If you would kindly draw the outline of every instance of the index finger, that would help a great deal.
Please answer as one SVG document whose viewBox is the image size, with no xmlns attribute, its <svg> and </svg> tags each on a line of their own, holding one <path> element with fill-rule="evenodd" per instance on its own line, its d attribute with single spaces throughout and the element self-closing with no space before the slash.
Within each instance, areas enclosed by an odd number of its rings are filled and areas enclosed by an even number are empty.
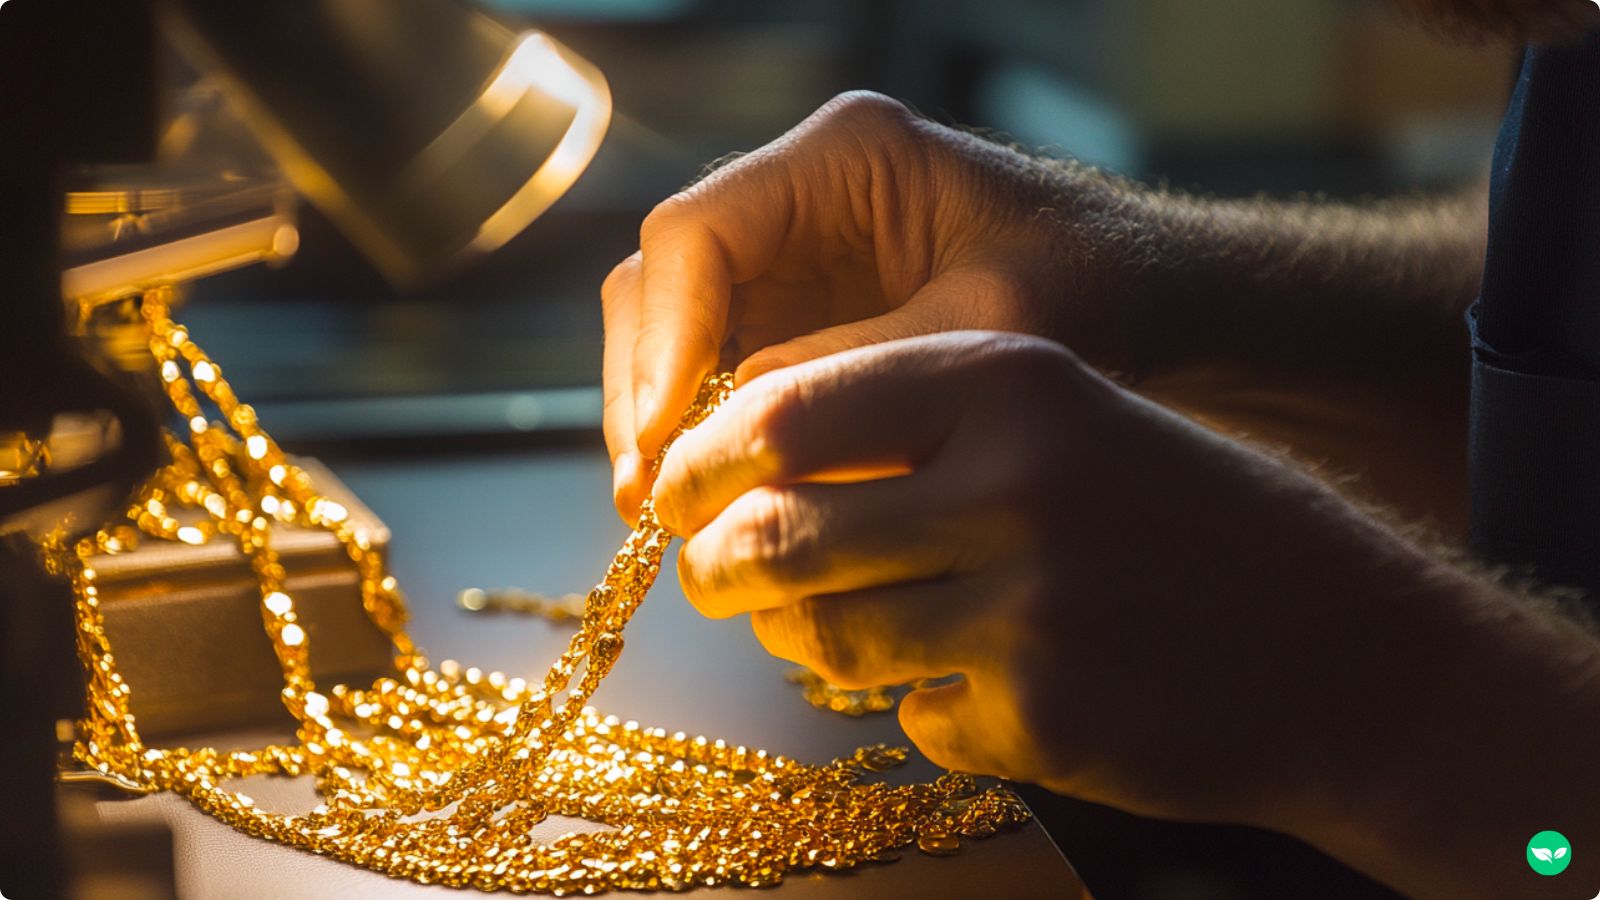
<svg viewBox="0 0 1600 900">
<path fill-rule="evenodd" d="M 640 257 L 637 252 L 617 265 L 606 279 L 601 290 L 604 326 L 603 375 L 603 432 L 613 466 L 613 499 L 619 513 L 630 525 L 635 521 L 647 490 L 642 473 L 644 468 L 635 440 L 634 415 L 631 376 L 632 354 L 637 335 L 640 310 Z"/>
<path fill-rule="evenodd" d="M 708 177 L 658 206 L 641 226 L 644 290 L 639 339 L 634 358 L 634 388 L 639 447 L 648 456 L 655 454 L 716 362 L 727 334 L 732 287 L 766 272 L 791 238 L 814 236 L 811 232 L 832 234 L 845 227 L 871 235 L 871 153 L 864 149 L 860 129 L 899 122 L 910 113 L 900 104 L 877 95 L 855 92 L 835 97 L 779 139 L 712 172 Z"/>
<path fill-rule="evenodd" d="M 641 227 L 642 295 L 638 336 L 631 360 L 638 446 L 647 458 L 656 453 L 692 399 L 698 385 L 717 363 L 726 334 L 733 284 L 754 277 L 772 261 L 781 246 L 793 208 L 792 179 L 785 174 L 783 154 L 759 153 L 745 158 L 656 207 Z"/>
</svg>

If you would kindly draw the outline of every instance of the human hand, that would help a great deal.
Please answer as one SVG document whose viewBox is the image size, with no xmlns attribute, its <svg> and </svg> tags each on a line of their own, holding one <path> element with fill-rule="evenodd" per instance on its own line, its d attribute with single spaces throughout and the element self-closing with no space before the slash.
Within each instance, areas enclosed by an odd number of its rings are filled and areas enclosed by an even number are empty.
<svg viewBox="0 0 1600 900">
<path fill-rule="evenodd" d="M 1437 200 L 1370 205 L 1206 199 L 1138 185 L 1070 162 L 1039 159 L 921 119 L 890 99 L 858 92 L 835 99 L 780 139 L 736 161 L 661 204 L 641 227 L 641 250 L 617 266 L 605 284 L 605 427 L 619 512 L 632 522 L 648 489 L 650 459 L 710 370 L 735 366 L 740 383 L 772 369 L 864 344 L 945 330 L 978 329 L 1034 334 L 1067 344 L 1092 366 L 1141 378 L 1141 390 L 1219 430 L 1272 443 L 1338 475 L 1345 490 L 1452 530 L 1464 527 L 1465 468 L 1454 451 L 1465 438 L 1464 336 L 1460 309 L 1478 290 L 1484 229 L 1482 192 Z"/>
<path fill-rule="evenodd" d="M 1362 709 L 1366 724 L 1379 730 L 1393 671 L 1350 661 L 1410 622 L 1406 612 L 1380 598 L 1424 594 L 1438 582 L 1436 564 L 1299 472 L 1192 424 L 1104 380 L 1055 343 L 1015 335 L 948 333 L 849 351 L 757 377 L 666 453 L 655 488 L 655 508 L 664 525 L 687 538 L 677 565 L 686 593 L 699 610 L 716 618 L 746 612 L 766 649 L 847 688 L 959 675 L 957 682 L 912 691 L 899 708 L 904 731 L 935 763 L 1036 782 L 1055 790 L 1149 814 L 1284 826 L 1263 810 L 1305 809 L 1305 792 L 1366 759 L 1363 750 L 1328 742 L 1328 710 Z M 910 474 L 848 483 L 818 483 L 816 476 L 845 469 L 897 469 Z"/>
<path fill-rule="evenodd" d="M 1062 217 L 1061 184 L 1041 176 L 1038 161 L 964 133 L 922 120 L 894 100 L 857 92 L 836 98 L 782 138 L 733 162 L 659 205 L 641 225 L 641 250 L 617 266 L 605 283 L 605 435 L 615 467 L 617 508 L 631 522 L 649 488 L 644 461 L 654 456 L 706 373 L 736 363 L 739 384 L 767 371 L 845 349 L 905 336 L 968 328 L 1054 335 L 1069 308 L 1057 299 L 1086 277 L 1087 260 L 1074 255 Z M 1074 345 L 1081 354 L 1093 352 L 1091 330 L 1079 328 Z"/>
</svg>

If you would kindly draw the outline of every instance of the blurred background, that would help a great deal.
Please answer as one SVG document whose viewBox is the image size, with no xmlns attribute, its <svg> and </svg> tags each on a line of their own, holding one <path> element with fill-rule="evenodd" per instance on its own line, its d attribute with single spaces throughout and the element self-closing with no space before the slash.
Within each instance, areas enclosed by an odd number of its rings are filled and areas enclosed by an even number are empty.
<svg viewBox="0 0 1600 900">
<path fill-rule="evenodd" d="M 1342 197 L 1444 189 L 1482 174 L 1512 73 L 1512 50 L 1449 43 L 1404 20 L 1377 0 L 871 0 L 815 0 L 802 4 L 754 0 L 491 0 L 500 14 L 541 26 L 597 64 L 610 80 L 617 108 L 612 132 L 578 185 L 511 245 L 449 281 L 410 295 L 397 294 L 313 208 L 303 208 L 301 252 L 283 269 L 250 268 L 199 283 L 183 317 L 287 446 L 326 455 L 518 446 L 554 439 L 598 442 L 601 329 L 598 287 L 611 266 L 635 248 L 638 224 L 647 211 L 724 153 L 758 148 L 842 90 L 867 87 L 903 99 L 935 119 L 992 129 L 1022 144 L 1080 158 L 1134 177 L 1217 195 L 1322 193 Z"/>
</svg>

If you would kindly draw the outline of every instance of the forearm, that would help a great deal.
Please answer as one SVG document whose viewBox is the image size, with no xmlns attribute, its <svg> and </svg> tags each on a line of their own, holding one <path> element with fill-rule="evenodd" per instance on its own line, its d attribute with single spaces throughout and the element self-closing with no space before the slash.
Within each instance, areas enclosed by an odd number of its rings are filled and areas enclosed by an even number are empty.
<svg viewBox="0 0 1600 900">
<path fill-rule="evenodd" d="M 1102 294 L 1130 332 L 1121 345 L 1104 347 L 1105 366 L 1145 377 L 1200 366 L 1240 367 L 1310 378 L 1332 371 L 1345 375 L 1363 368 L 1416 370 L 1453 353 L 1465 339 L 1461 314 L 1478 289 L 1486 230 L 1486 201 L 1480 186 L 1449 197 L 1396 199 L 1359 205 L 1320 201 L 1216 200 L 1149 188 L 1069 166 L 1062 177 L 1074 182 L 1077 201 L 1061 212 L 1068 239 L 1086 254 L 1095 292 Z"/>
<path fill-rule="evenodd" d="M 1458 574 L 1434 574 L 1422 593 L 1396 599 L 1350 665 L 1353 679 L 1364 692 L 1347 711 L 1346 727 L 1327 736 L 1331 747 L 1307 752 L 1326 761 L 1325 778 L 1299 813 L 1278 824 L 1412 895 L 1424 898 L 1541 896 L 1553 888 L 1584 897 L 1600 885 L 1600 712 L 1600 642 L 1577 625 L 1487 583 Z M 1537 875 L 1524 860 L 1524 847 L 1533 835 L 1547 829 L 1562 832 L 1575 848 L 1569 871 L 1556 880 Z"/>
<path fill-rule="evenodd" d="M 1487 203 L 1481 185 L 1448 197 L 1400 199 L 1370 204 L 1210 200 L 1146 188 L 1067 164 L 1057 177 L 1076 184 L 1073 202 L 1056 210 L 1064 242 L 1086 258 L 1087 281 L 1061 293 L 1064 315 L 1058 338 L 1101 368 L 1136 382 L 1139 392 L 1228 434 L 1287 449 L 1297 458 L 1330 474 L 1349 495 L 1393 509 L 1407 519 L 1427 519 L 1446 534 L 1458 533 L 1465 523 L 1465 456 L 1469 345 L 1463 313 L 1481 277 Z"/>
</svg>

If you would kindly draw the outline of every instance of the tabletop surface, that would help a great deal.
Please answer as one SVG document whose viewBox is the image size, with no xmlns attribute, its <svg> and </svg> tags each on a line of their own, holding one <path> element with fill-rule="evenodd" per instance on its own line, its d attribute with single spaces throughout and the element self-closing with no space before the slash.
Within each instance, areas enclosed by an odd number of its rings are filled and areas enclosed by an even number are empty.
<svg viewBox="0 0 1600 900">
<path fill-rule="evenodd" d="M 406 592 L 413 614 L 412 633 L 434 662 L 450 657 L 483 669 L 539 678 L 570 636 L 570 630 L 535 618 L 464 613 L 453 602 L 461 588 L 514 586 L 553 594 L 583 591 L 597 581 L 627 531 L 611 508 L 609 465 L 598 451 L 560 451 L 514 456 L 481 456 L 332 465 L 338 474 L 392 529 L 391 567 Z M 695 614 L 681 593 L 670 564 L 626 631 L 626 652 L 592 701 L 602 712 L 819 763 L 870 743 L 907 744 L 892 713 L 854 719 L 810 708 L 783 675 L 790 665 L 765 654 L 742 617 L 714 622 Z M 419 886 L 236 833 L 170 795 L 100 801 L 96 809 L 106 821 L 167 821 L 173 830 L 180 895 L 184 900 L 462 896 L 448 888 Z M 954 857 L 932 858 L 909 848 L 897 862 L 844 873 L 794 873 L 774 890 L 784 898 L 1080 897 L 1084 892 L 1072 869 L 1037 823 L 982 841 L 968 841 Z M 251 779 L 245 789 L 265 808 L 304 809 L 315 803 L 305 780 Z M 916 754 L 902 777 L 931 778 L 938 771 Z M 549 821 L 540 827 L 549 838 L 572 828 L 571 821 Z M 255 736 L 235 735 L 242 744 Z"/>
</svg>

